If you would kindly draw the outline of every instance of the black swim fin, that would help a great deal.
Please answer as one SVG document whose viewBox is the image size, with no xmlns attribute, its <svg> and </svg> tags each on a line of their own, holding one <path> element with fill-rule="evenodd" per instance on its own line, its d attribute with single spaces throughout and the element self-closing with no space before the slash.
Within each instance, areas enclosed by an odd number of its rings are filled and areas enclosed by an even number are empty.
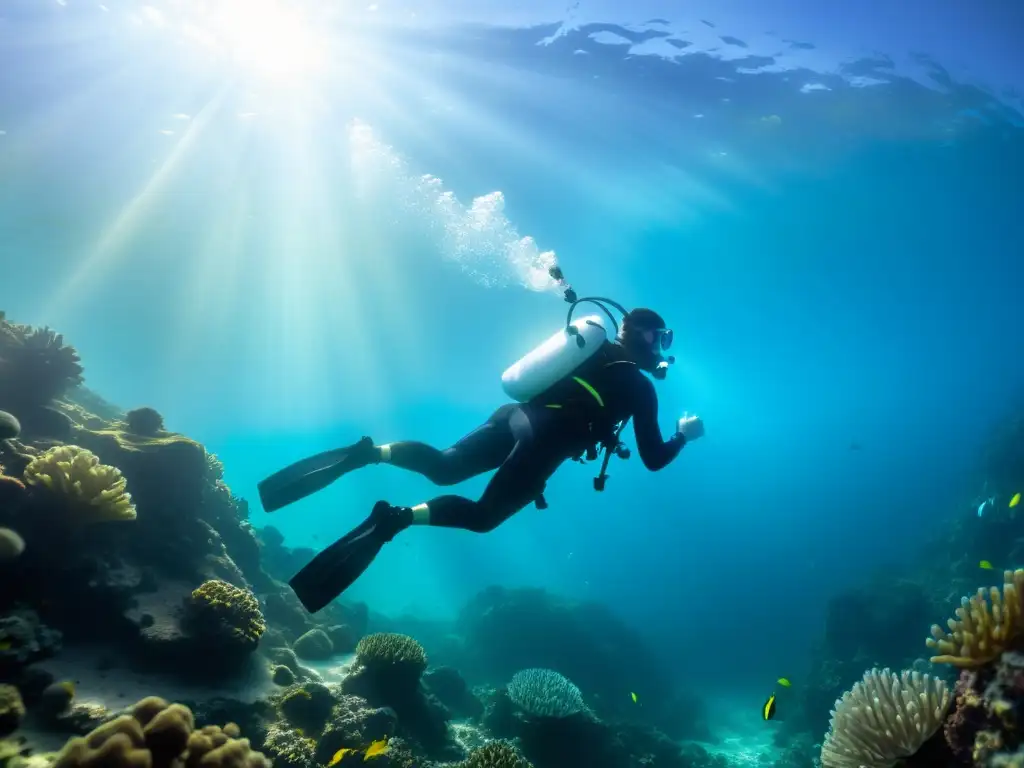
<svg viewBox="0 0 1024 768">
<path fill-rule="evenodd" d="M 412 521 L 412 512 L 409 508 L 392 506 L 383 500 L 375 504 L 369 517 L 360 525 L 318 554 L 288 582 L 298 598 L 308 612 L 315 613 L 321 610 L 353 584 L 369 566 L 385 543 L 391 540 L 397 533 L 410 525 Z"/>
<path fill-rule="evenodd" d="M 264 510 L 269 513 L 295 502 L 324 488 L 348 472 L 359 469 L 377 461 L 378 455 L 370 437 L 364 437 L 353 445 L 321 453 L 299 461 L 269 476 L 258 484 L 258 491 Z"/>
</svg>

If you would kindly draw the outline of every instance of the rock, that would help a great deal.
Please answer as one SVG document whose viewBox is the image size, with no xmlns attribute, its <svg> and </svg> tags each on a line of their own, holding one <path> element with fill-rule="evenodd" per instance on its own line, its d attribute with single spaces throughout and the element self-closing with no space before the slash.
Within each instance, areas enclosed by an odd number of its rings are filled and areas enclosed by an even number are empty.
<svg viewBox="0 0 1024 768">
<path fill-rule="evenodd" d="M 292 641 L 316 627 L 304 610 L 292 591 L 288 589 L 264 595 L 263 601 L 263 611 L 268 623 L 282 631 Z"/>
<path fill-rule="evenodd" d="M 458 671 L 451 667 L 439 667 L 426 672 L 423 677 L 423 681 L 428 691 L 457 716 L 477 718 L 484 714 L 484 704 L 475 697 Z"/>
<path fill-rule="evenodd" d="M 54 682 L 54 675 L 41 667 L 33 665 L 23 669 L 16 680 L 16 684 L 27 706 L 32 707 L 39 701 L 45 689 Z"/>
<path fill-rule="evenodd" d="M 322 683 L 304 683 L 291 687 L 280 695 L 278 702 L 282 714 L 289 723 L 304 732 L 318 732 L 323 728 L 331 716 L 335 701 L 330 689 Z"/>
<path fill-rule="evenodd" d="M 305 633 L 296 640 L 293 647 L 296 654 L 299 658 L 312 661 L 325 660 L 331 657 L 334 649 L 329 636 L 322 629 L 316 628 Z"/>
<path fill-rule="evenodd" d="M 65 681 L 50 684 L 42 691 L 38 705 L 38 709 L 45 718 L 54 718 L 66 712 L 71 705 L 75 694 L 75 688 L 73 683 L 69 681 Z"/>
<path fill-rule="evenodd" d="M 21 427 L 18 419 L 11 414 L 5 411 L 0 411 L 0 440 L 5 440 L 18 437 L 21 431 Z"/>
<path fill-rule="evenodd" d="M 272 674 L 272 680 L 276 685 L 284 687 L 292 685 L 296 681 L 296 676 L 294 672 L 286 666 L 282 665 L 273 667 Z"/>
<path fill-rule="evenodd" d="M 25 551 L 25 542 L 17 532 L 8 528 L 0 527 L 0 562 L 15 560 Z"/>
<path fill-rule="evenodd" d="M 0 678 L 12 678 L 16 670 L 38 660 L 50 657 L 60 650 L 62 637 L 61 633 L 42 624 L 33 611 L 21 610 L 0 618 Z"/>
<path fill-rule="evenodd" d="M 25 708 L 18 689 L 12 685 L 0 684 L 0 736 L 5 736 L 17 730 L 25 713 Z"/>
<path fill-rule="evenodd" d="M 327 628 L 326 632 L 331 641 L 333 648 L 335 654 L 346 654 L 354 652 L 359 639 L 348 625 L 340 624 L 342 625 L 333 625 Z"/>
</svg>

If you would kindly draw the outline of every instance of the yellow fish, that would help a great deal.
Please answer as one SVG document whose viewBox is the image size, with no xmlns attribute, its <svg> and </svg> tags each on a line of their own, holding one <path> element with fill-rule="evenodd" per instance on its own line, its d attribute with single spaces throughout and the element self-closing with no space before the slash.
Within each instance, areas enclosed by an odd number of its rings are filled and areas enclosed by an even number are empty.
<svg viewBox="0 0 1024 768">
<path fill-rule="evenodd" d="M 768 699 L 764 705 L 762 711 L 762 716 L 765 721 L 771 720 L 774 717 L 776 709 L 776 697 L 774 692 Z"/>
<path fill-rule="evenodd" d="M 1012 508 L 1016 507 L 1020 502 L 1021 498 L 1021 493 L 1017 491 L 1013 496 L 1010 501 L 1008 507 Z"/>
<path fill-rule="evenodd" d="M 986 560 L 981 560 L 979 564 L 979 568 L 986 570 L 992 570 L 993 566 L 991 562 Z"/>
<path fill-rule="evenodd" d="M 638 698 L 636 693 L 631 693 L 632 702 L 637 703 Z"/>
<path fill-rule="evenodd" d="M 5 639 L 0 641 L 0 651 L 5 651 L 10 650 L 13 646 L 12 641 Z"/>
<path fill-rule="evenodd" d="M 355 752 L 355 750 L 350 748 L 342 748 L 337 751 L 333 756 L 328 764 L 329 767 L 335 765 L 341 761 L 345 756 L 347 754 Z"/>
<path fill-rule="evenodd" d="M 791 683 L 788 678 L 782 677 L 777 680 L 778 684 L 782 686 L 787 688 L 791 687 Z"/>
<path fill-rule="evenodd" d="M 388 751 L 387 739 L 373 741 L 366 750 L 364 756 L 364 760 L 384 754 Z"/>
</svg>

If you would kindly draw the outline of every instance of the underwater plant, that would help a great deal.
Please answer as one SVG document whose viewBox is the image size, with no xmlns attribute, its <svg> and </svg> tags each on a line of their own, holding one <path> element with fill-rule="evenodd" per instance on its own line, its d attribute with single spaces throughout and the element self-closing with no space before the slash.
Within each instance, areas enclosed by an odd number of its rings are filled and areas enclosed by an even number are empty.
<svg viewBox="0 0 1024 768">
<path fill-rule="evenodd" d="M 508 685 L 507 690 L 510 700 L 528 714 L 537 717 L 565 718 L 588 710 L 579 688 L 560 673 L 547 669 L 526 669 L 516 673 Z"/>
<path fill-rule="evenodd" d="M 136 509 L 126 488 L 127 482 L 119 470 L 112 466 L 101 464 L 98 457 L 90 451 L 74 445 L 62 445 L 51 448 L 30 462 L 24 472 L 25 484 L 44 489 L 52 495 L 55 501 L 74 517 L 75 522 L 85 524 L 136 519 Z"/>
<path fill-rule="evenodd" d="M 907 670 L 896 676 L 887 669 L 872 669 L 837 701 L 832 715 L 831 726 L 822 746 L 821 761 L 823 768 L 890 768 L 894 763 L 917 753 L 942 725 L 951 700 L 950 693 L 943 680 Z"/>
</svg>

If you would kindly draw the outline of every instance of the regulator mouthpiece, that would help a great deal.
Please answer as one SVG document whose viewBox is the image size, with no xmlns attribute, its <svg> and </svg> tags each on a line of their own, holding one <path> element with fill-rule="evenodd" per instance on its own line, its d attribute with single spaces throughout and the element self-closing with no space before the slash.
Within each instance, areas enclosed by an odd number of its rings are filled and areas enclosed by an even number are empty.
<svg viewBox="0 0 1024 768">
<path fill-rule="evenodd" d="M 652 374 L 653 377 L 658 380 L 664 380 L 667 376 L 669 366 L 675 362 L 674 356 L 669 356 L 669 357 L 662 359 L 656 366 Z"/>
</svg>

